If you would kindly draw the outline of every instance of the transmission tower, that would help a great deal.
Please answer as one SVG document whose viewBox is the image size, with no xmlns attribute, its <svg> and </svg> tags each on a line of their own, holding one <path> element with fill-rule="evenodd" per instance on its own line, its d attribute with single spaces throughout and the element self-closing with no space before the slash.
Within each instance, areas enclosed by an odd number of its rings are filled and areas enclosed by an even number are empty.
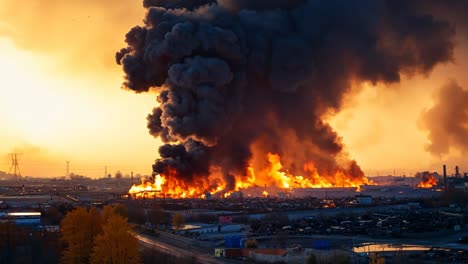
<svg viewBox="0 0 468 264">
<path fill-rule="evenodd" d="M 13 170 L 13 175 L 16 180 L 18 180 L 22 177 L 21 176 L 18 159 L 18 155 L 17 153 L 13 153 L 11 154 L 10 154 L 12 159 L 12 163 L 10 169 L 8 173 L 11 174 Z"/>
<path fill-rule="evenodd" d="M 67 179 L 68 178 L 70 174 L 69 171 L 69 167 L 70 161 L 66 161 L 67 167 L 66 168 L 66 172 L 65 179 Z"/>
</svg>

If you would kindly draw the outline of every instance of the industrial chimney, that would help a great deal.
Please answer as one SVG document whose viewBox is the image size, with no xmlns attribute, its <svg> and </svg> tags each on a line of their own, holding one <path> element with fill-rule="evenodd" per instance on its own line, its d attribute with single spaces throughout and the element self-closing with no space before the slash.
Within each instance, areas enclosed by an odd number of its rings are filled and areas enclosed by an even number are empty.
<svg viewBox="0 0 468 264">
<path fill-rule="evenodd" d="M 447 175 L 446 170 L 446 166 L 444 163 L 443 168 L 444 186 L 444 190 L 447 190 Z"/>
</svg>

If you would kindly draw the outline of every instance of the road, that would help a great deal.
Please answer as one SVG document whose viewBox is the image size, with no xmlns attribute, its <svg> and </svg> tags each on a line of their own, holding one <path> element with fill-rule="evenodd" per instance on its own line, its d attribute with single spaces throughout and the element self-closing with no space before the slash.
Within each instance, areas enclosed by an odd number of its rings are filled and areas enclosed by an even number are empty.
<svg viewBox="0 0 468 264">
<path fill-rule="evenodd" d="M 155 237 L 138 233 L 135 233 L 135 237 L 139 240 L 142 245 L 148 247 L 153 248 L 168 254 L 178 257 L 183 257 L 192 256 L 196 257 L 198 262 L 210 264 L 240 263 L 242 262 L 237 261 L 214 257 L 214 248 L 211 249 L 202 247 L 194 244 L 196 241 L 184 238 L 169 234 L 162 233 L 157 237 Z"/>
</svg>

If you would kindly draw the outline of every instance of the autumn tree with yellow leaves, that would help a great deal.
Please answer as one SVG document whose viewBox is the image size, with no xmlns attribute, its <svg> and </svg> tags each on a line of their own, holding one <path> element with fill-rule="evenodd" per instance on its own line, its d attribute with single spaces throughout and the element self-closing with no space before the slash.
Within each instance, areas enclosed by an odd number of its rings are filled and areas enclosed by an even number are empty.
<svg viewBox="0 0 468 264">
<path fill-rule="evenodd" d="M 127 219 L 117 214 L 111 214 L 108 218 L 106 222 L 103 226 L 103 232 L 96 237 L 95 244 L 91 258 L 91 263 L 100 264 L 129 264 L 140 263 L 137 239 L 131 234 L 131 226 L 127 223 Z"/>
<path fill-rule="evenodd" d="M 63 263 L 77 264 L 98 263 L 108 264 L 129 263 L 139 263 L 138 244 L 135 237 L 131 234 L 132 228 L 127 221 L 125 208 L 121 205 L 112 205 L 104 207 L 101 213 L 95 208 L 88 209 L 84 208 L 78 208 L 66 215 L 61 224 L 61 228 L 62 238 L 67 247 L 64 252 L 62 259 Z"/>
<path fill-rule="evenodd" d="M 62 260 L 63 263 L 76 264 L 89 263 L 95 237 L 101 232 L 102 224 L 102 220 L 99 211 L 95 208 L 88 209 L 84 208 L 78 208 L 68 213 L 61 223 L 62 240 L 66 243 L 67 247 L 64 252 Z"/>
<path fill-rule="evenodd" d="M 128 218 L 128 213 L 126 207 L 121 204 L 117 204 L 113 205 L 108 205 L 104 207 L 101 213 L 101 215 L 104 223 L 105 222 L 106 222 L 109 217 L 113 215 L 119 215 L 124 218 Z"/>
</svg>

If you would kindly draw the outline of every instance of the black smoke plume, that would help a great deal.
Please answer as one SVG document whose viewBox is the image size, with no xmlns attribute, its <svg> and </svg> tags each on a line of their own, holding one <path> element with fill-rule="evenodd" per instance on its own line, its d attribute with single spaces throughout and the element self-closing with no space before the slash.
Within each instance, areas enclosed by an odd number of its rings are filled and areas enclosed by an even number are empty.
<svg viewBox="0 0 468 264">
<path fill-rule="evenodd" d="M 464 0 L 447 0 L 443 1 L 437 0 L 410 0 L 408 4 L 412 5 L 411 8 L 418 9 L 422 12 L 424 12 L 432 14 L 448 21 L 453 24 L 456 28 L 457 35 L 462 34 L 468 37 L 468 18 L 467 14 L 468 8 L 468 1 Z"/>
<path fill-rule="evenodd" d="M 286 155 L 286 162 L 293 173 L 304 173 L 303 162 L 313 160 L 320 173 L 325 175 L 339 171 L 357 178 L 363 177 L 363 173 L 355 161 L 337 162 L 343 154 L 343 147 L 340 139 L 323 117 L 340 109 L 345 94 L 350 92 L 351 81 L 361 81 L 390 83 L 399 81 L 401 74 L 429 73 L 438 63 L 452 60 L 455 30 L 452 24 L 431 14 L 404 0 L 365 0 L 359 1 L 337 0 L 294 0 L 266 0 L 170 1 L 144 0 L 147 12 L 143 25 L 134 27 L 126 36 L 127 47 L 117 53 L 116 58 L 125 73 L 124 87 L 139 93 L 153 89 L 160 93 L 157 99 L 159 104 L 148 117 L 148 126 L 153 136 L 161 138 L 166 144 L 160 148 L 160 157 L 153 167 L 155 172 L 162 173 L 174 168 L 180 177 L 189 181 L 209 174 L 211 166 L 221 168 L 228 180 L 234 175 L 245 175 L 254 144 L 264 150 Z"/>
</svg>

